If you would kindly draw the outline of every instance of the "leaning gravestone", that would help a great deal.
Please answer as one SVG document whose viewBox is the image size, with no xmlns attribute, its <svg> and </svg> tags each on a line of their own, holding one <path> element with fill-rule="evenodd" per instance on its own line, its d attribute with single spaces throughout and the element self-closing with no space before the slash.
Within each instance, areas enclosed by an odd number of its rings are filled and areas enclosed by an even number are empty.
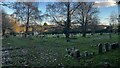
<svg viewBox="0 0 120 68">
<path fill-rule="evenodd" d="M 102 53 L 103 51 L 102 52 L 103 46 L 100 42 L 100 44 L 98 44 L 98 53 Z"/>
</svg>

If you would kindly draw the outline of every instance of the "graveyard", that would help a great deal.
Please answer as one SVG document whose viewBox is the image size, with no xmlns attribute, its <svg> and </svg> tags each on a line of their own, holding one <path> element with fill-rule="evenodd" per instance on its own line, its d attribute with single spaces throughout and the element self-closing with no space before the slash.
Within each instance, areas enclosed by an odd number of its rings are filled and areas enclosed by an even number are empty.
<svg viewBox="0 0 120 68">
<path fill-rule="evenodd" d="M 1 14 L 0 25 L 0 37 L 2 48 L 0 49 L 1 55 L 2 68 L 56 68 L 108 68 L 120 68 L 120 40 L 119 42 L 120 36 L 120 11 L 117 9 L 120 9 L 120 1 L 115 0 L 99 1 L 96 0 L 92 2 L 88 0 L 88 1 L 70 0 L 52 0 L 54 1 L 44 0 L 47 2 L 33 0 L 29 2 L 28 0 L 23 1 L 15 0 L 9 2 L 9 0 L 4 0 L 0 2 L 0 6 L 2 7 L 0 10 Z"/>
<path fill-rule="evenodd" d="M 96 67 L 94 68 L 98 67 L 100 68 L 105 66 L 118 67 L 119 67 L 120 61 L 120 57 L 119 59 L 120 53 L 120 48 L 118 47 L 114 49 L 115 48 L 108 50 L 108 48 L 105 52 L 105 48 L 102 49 L 102 53 L 99 53 L 99 49 L 98 45 L 101 44 L 106 44 L 104 43 L 110 44 L 114 43 L 119 42 L 118 38 L 119 40 L 118 34 L 112 34 L 112 38 L 109 38 L 108 34 L 106 33 L 102 34 L 104 35 L 97 34 L 93 35 L 87 34 L 87 37 L 83 37 L 79 34 L 77 34 L 71 37 L 70 42 L 66 42 L 63 34 L 59 34 L 59 38 L 58 35 L 54 35 L 48 34 L 43 37 L 34 36 L 30 36 L 26 38 L 25 37 L 15 36 L 3 37 L 2 44 L 2 49 L 3 53 L 2 59 L 3 57 L 2 65 L 3 63 L 3 67 L 6 66 L 29 66 L 34 68 L 35 67 L 45 67 L 47 68 L 48 66 L 61 67 L 69 67 L 76 66 L 85 67 L 83 66 Z M 69 51 L 71 48 L 71 52 L 76 49 L 79 50 L 80 56 L 79 54 L 79 58 L 71 55 L 70 51 Z M 86 55 L 84 54 L 85 52 L 86 54 Z M 90 54 L 87 54 L 88 53 Z"/>
</svg>

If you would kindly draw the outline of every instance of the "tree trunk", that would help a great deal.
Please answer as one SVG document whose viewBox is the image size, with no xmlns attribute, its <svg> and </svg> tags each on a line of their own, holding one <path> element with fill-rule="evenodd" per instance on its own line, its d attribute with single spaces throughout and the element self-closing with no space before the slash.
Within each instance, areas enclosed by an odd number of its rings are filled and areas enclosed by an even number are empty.
<svg viewBox="0 0 120 68">
<path fill-rule="evenodd" d="M 110 25 L 109 30 L 109 38 L 112 38 L 111 33 L 112 35 L 112 25 Z"/>
<path fill-rule="evenodd" d="M 70 3 L 68 1 L 67 8 L 67 22 L 65 23 L 66 27 L 65 26 L 66 33 L 65 31 L 66 41 L 69 42 L 69 36 L 70 24 L 71 20 L 70 19 Z"/>
<path fill-rule="evenodd" d="M 25 37 L 27 37 L 29 26 L 29 7 L 28 5 L 28 10 L 27 19 L 26 28 Z"/>
<path fill-rule="evenodd" d="M 86 33 L 84 32 L 82 36 L 85 37 L 86 37 Z"/>
<path fill-rule="evenodd" d="M 112 38 L 111 33 L 109 33 L 109 38 Z"/>
<path fill-rule="evenodd" d="M 83 32 L 82 37 L 86 37 L 86 26 L 85 25 L 81 28 L 83 28 L 82 31 L 83 29 L 82 34 Z"/>
<path fill-rule="evenodd" d="M 96 25 L 93 25 L 92 32 L 91 36 L 92 35 L 94 35 L 96 31 Z"/>
<path fill-rule="evenodd" d="M 6 35 L 5 34 L 5 29 L 2 29 L 2 36 Z"/>
</svg>

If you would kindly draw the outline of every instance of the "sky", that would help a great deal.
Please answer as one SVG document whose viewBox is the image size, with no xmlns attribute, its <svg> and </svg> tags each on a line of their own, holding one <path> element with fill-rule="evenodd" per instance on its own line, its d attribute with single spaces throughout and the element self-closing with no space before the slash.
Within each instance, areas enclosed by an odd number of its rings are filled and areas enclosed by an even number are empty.
<svg viewBox="0 0 120 68">
<path fill-rule="evenodd" d="M 109 19 L 108 19 L 112 12 L 119 14 L 118 13 L 118 9 L 117 5 L 114 4 L 114 2 L 109 2 L 111 3 L 105 2 L 95 2 L 98 3 L 94 6 L 97 7 L 99 10 L 99 15 L 98 15 L 100 19 L 101 24 L 109 25 Z M 48 2 L 40 2 L 39 5 L 39 10 L 43 11 L 41 12 L 44 13 L 45 13 L 46 9 L 46 4 L 47 6 Z M 12 14 L 13 12 L 13 10 L 6 7 L 4 7 L 5 11 L 9 14 Z"/>
<path fill-rule="evenodd" d="M 100 7 L 99 10 L 100 11 L 99 16 L 101 20 L 101 24 L 104 24 L 109 25 L 109 19 L 108 19 L 111 14 L 113 13 L 117 13 L 118 15 L 118 7 L 116 6 L 111 6 L 109 7 Z"/>
</svg>

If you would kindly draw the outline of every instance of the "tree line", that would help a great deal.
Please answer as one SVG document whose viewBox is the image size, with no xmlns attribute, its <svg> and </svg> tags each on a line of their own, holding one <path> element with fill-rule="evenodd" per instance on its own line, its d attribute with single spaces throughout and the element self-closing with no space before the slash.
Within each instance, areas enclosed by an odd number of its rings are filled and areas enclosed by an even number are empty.
<svg viewBox="0 0 120 68">
<path fill-rule="evenodd" d="M 65 27 L 64 28 L 64 33 L 66 37 L 67 41 L 69 41 L 70 31 L 71 24 L 76 23 L 76 24 L 80 24 L 82 27 L 82 36 L 85 37 L 86 37 L 86 34 L 88 26 L 91 25 L 93 26 L 93 30 L 95 30 L 93 32 L 94 34 L 96 27 L 97 29 L 96 24 L 97 26 L 100 22 L 99 15 L 98 17 L 99 11 L 99 9 L 95 7 L 93 7 L 95 3 L 93 2 L 52 2 L 47 4 L 46 7 L 46 12 L 44 13 L 43 14 L 41 10 L 39 10 L 39 7 L 41 3 L 37 2 L 14 2 L 10 3 L 3 3 L 3 6 L 6 6 L 14 10 L 14 13 L 12 14 L 16 14 L 16 17 L 15 17 L 17 21 L 20 21 L 25 22 L 26 29 L 25 34 L 25 38 L 28 33 L 28 29 L 30 25 L 28 24 L 33 23 L 35 23 L 37 21 L 42 21 L 44 19 L 50 19 L 49 22 L 52 22 L 59 26 Z M 4 24 L 7 24 L 5 23 L 3 19 L 3 26 L 4 28 Z M 112 19 L 110 20 L 114 21 L 115 20 L 111 20 L 115 18 L 111 16 Z M 3 11 L 3 17 L 5 13 Z M 5 19 L 4 16 L 3 18 Z"/>
</svg>

